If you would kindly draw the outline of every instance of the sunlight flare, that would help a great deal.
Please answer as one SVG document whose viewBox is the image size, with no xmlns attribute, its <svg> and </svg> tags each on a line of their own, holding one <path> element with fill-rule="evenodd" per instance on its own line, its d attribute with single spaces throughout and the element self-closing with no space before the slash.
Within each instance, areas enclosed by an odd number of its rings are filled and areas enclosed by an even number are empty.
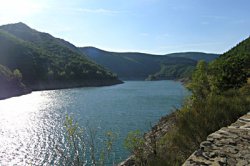
<svg viewBox="0 0 250 166">
<path fill-rule="evenodd" d="M 0 6 L 0 20 L 3 21 L 10 21 L 15 20 L 17 19 L 21 21 L 24 18 L 32 15 L 37 13 L 41 11 L 45 8 L 44 3 L 40 1 L 41 2 L 34 0 L 7 0 L 9 1 L 4 0 L 0 0 L 1 5 Z"/>
</svg>

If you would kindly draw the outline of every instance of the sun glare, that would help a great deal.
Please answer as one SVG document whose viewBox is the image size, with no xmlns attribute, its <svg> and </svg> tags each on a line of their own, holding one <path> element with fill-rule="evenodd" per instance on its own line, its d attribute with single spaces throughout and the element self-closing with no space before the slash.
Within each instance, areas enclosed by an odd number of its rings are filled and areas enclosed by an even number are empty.
<svg viewBox="0 0 250 166">
<path fill-rule="evenodd" d="M 12 124 L 7 126 L 11 127 L 15 126 L 16 127 L 21 127 L 26 124 L 24 123 L 26 122 L 25 118 L 28 118 L 31 113 L 32 112 L 40 110 L 42 106 L 46 103 L 47 103 L 46 98 L 41 95 L 41 93 L 39 93 L 35 92 L 35 93 L 30 94 L 19 97 L 14 97 L 9 99 L 3 100 L 0 101 L 0 112 L 1 118 L 5 117 L 7 119 L 15 119 L 11 121 L 15 123 Z M 14 111 L 18 109 L 18 111 Z M 19 119 L 22 118 L 22 120 Z"/>
<path fill-rule="evenodd" d="M 18 19 L 16 18 L 20 19 L 24 17 L 26 17 L 36 13 L 42 10 L 43 6 L 41 3 L 42 2 L 31 0 L 0 0 L 0 19 L 8 21 L 6 20 Z"/>
</svg>

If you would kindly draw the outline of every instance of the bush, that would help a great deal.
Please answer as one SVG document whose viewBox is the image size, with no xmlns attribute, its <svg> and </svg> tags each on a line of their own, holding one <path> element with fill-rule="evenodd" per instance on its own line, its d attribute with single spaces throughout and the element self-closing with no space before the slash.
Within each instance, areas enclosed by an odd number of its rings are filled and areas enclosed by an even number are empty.
<svg viewBox="0 0 250 166">
<path fill-rule="evenodd" d="M 105 136 L 103 136 L 103 141 L 98 145 L 101 145 L 97 147 L 97 131 L 96 129 L 89 126 L 87 126 L 87 128 L 80 127 L 76 121 L 71 117 L 70 116 L 66 116 L 65 125 L 66 146 L 65 148 L 61 148 L 57 147 L 57 152 L 61 157 L 61 164 L 64 165 L 72 165 L 77 166 L 88 165 L 90 164 L 94 166 L 98 165 L 102 166 L 105 165 L 108 160 L 112 151 L 113 144 L 116 138 L 116 134 L 112 132 L 106 132 Z M 87 153 L 90 156 L 86 156 Z"/>
<path fill-rule="evenodd" d="M 137 131 L 132 131 L 130 132 L 125 140 L 125 148 L 129 150 L 134 156 L 136 165 L 146 165 L 146 161 L 147 161 L 145 153 L 146 151 L 145 146 L 146 148 L 145 140 L 143 136 L 139 130 L 135 130 Z"/>
<path fill-rule="evenodd" d="M 160 142 L 160 156 L 157 158 L 164 158 L 168 165 L 179 164 L 183 163 L 195 150 L 199 148 L 199 144 L 211 133 L 225 126 L 229 125 L 235 121 L 241 116 L 245 114 L 250 111 L 250 106 L 249 93 L 250 89 L 248 85 L 238 90 L 231 90 L 227 91 L 222 94 L 218 95 L 212 95 L 208 96 L 205 100 L 197 102 L 192 103 L 192 106 L 187 106 L 182 108 L 181 110 L 177 111 L 177 122 L 175 128 L 174 128 L 164 136 Z"/>
<path fill-rule="evenodd" d="M 14 77 L 18 79 L 20 82 L 22 79 L 22 73 L 19 71 L 21 70 L 15 69 L 13 72 Z"/>
</svg>

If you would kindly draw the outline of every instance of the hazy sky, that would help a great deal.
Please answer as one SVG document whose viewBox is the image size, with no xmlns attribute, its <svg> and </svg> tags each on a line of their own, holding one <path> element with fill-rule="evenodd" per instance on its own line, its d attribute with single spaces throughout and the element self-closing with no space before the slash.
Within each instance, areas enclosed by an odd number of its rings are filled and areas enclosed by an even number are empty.
<svg viewBox="0 0 250 166">
<path fill-rule="evenodd" d="M 250 0 L 0 0 L 0 24 L 23 22 L 35 29 L 50 33 L 54 36 L 65 39 L 78 46 L 93 46 L 112 51 L 139 51 L 143 52 L 164 54 L 165 53 L 185 51 L 198 51 L 220 53 L 224 52 L 236 44 L 250 35 Z"/>
</svg>

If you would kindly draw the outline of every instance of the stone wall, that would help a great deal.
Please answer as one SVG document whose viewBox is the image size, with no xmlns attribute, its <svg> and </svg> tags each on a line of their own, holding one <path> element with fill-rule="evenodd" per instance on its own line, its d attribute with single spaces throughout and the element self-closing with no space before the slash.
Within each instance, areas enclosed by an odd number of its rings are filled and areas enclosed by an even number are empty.
<svg viewBox="0 0 250 166">
<path fill-rule="evenodd" d="M 250 166 L 250 112 L 240 118 L 234 123 L 227 127 L 224 127 L 208 136 L 206 141 L 202 142 L 199 149 L 192 154 L 186 161 L 182 166 L 200 166 L 215 165 L 222 166 L 226 165 L 233 166 Z"/>
</svg>

